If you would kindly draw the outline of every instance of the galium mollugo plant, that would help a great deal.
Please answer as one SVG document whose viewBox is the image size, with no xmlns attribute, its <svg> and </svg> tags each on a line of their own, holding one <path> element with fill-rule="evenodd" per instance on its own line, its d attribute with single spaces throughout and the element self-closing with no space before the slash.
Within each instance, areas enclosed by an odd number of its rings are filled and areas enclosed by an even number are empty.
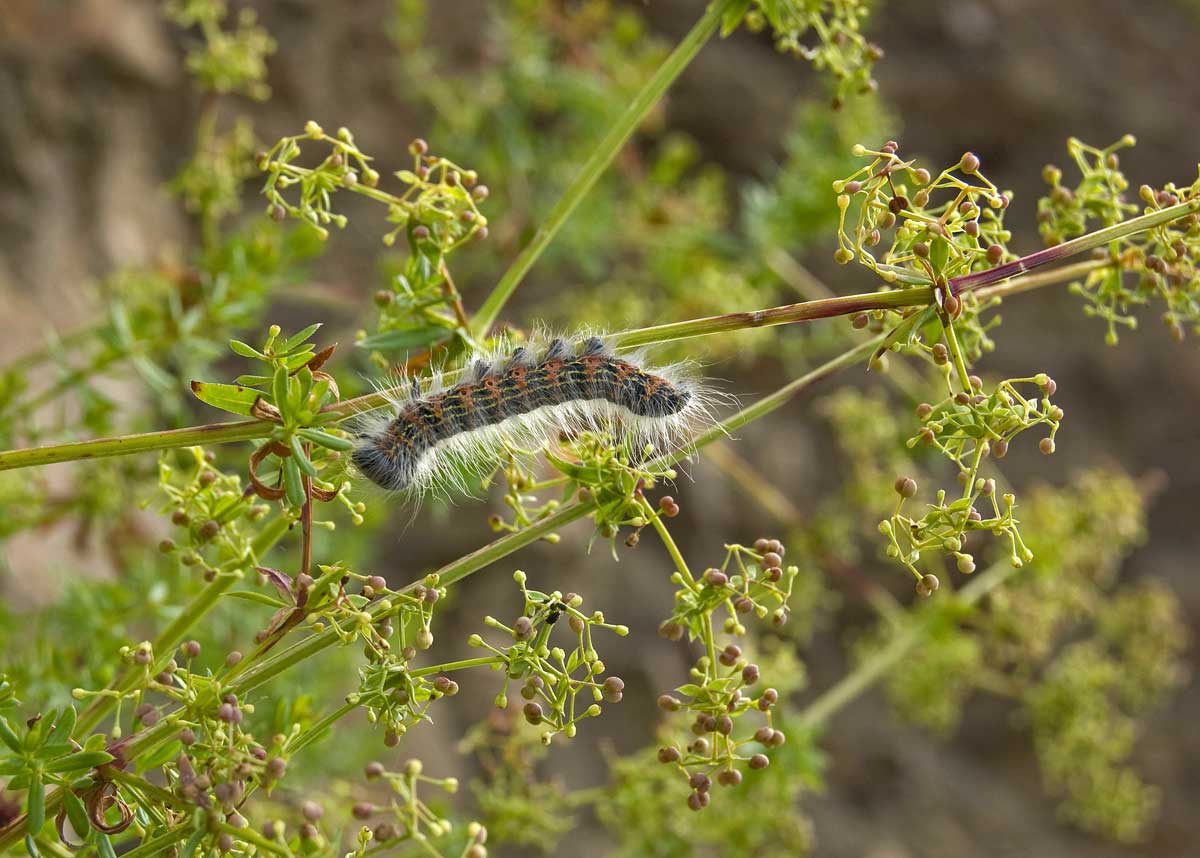
<svg viewBox="0 0 1200 858">
<path fill-rule="evenodd" d="M 406 251 L 399 274 L 374 296 L 374 330 L 357 337 L 358 353 L 378 368 L 394 353 L 417 350 L 410 372 L 494 341 L 496 325 L 518 285 L 672 81 L 718 29 L 771 26 L 778 45 L 832 71 L 840 101 L 872 88 L 869 66 L 881 54 L 862 37 L 863 4 L 715 2 L 628 102 L 528 244 L 481 303 L 456 288 L 450 269 L 491 226 L 479 207 L 488 196 L 476 172 L 412 142 L 399 193 L 380 190 L 381 176 L 347 128 L 329 136 L 314 122 L 258 154 L 271 233 L 230 228 L 252 130 L 200 134 L 196 159 L 175 185 L 203 224 L 203 250 L 193 271 L 146 275 L 149 284 L 113 290 L 111 322 L 29 358 L 73 370 L 49 389 L 28 395 L 22 365 L 4 375 L 0 428 L 14 446 L 47 440 L 31 417 L 107 366 L 127 361 L 163 392 L 181 382 L 154 359 L 185 335 L 203 357 L 193 378 L 212 377 L 221 342 L 250 366 L 231 382 L 194 380 L 195 398 L 241 420 L 0 452 L 0 472 L 96 458 L 134 463 L 110 479 L 161 514 L 152 539 L 70 498 L 61 514 L 91 513 L 108 532 L 131 583 L 164 579 L 163 611 L 137 616 L 101 582 L 75 588 L 82 630 L 103 624 L 124 640 L 86 684 L 42 681 L 27 707 L 13 681 L 0 681 L 0 848 L 40 856 L 79 847 L 84 855 L 374 855 L 393 849 L 484 858 L 490 832 L 522 837 L 513 821 L 545 819 L 546 792 L 532 787 L 503 804 L 486 784 L 475 789 L 485 820 L 458 824 L 433 795 L 457 791 L 457 778 L 429 776 L 421 762 L 368 762 L 327 797 L 289 786 L 344 718 L 363 712 L 374 754 L 401 749 L 483 668 L 498 676 L 497 716 L 550 755 L 630 693 L 599 650 L 631 630 L 583 606 L 591 597 L 559 591 L 545 572 L 513 573 L 523 603 L 513 619 L 491 617 L 461 642 L 481 654 L 450 659 L 457 632 L 446 616 L 465 579 L 539 540 L 567 549 L 559 533 L 583 518 L 615 554 L 660 549 L 674 598 L 661 606 L 660 634 L 687 655 L 687 681 L 659 689 L 660 738 L 646 750 L 611 760 L 612 784 L 561 806 L 591 806 L 629 852 L 687 854 L 709 834 L 731 849 L 789 849 L 812 838 L 797 801 L 820 782 L 819 731 L 862 691 L 881 681 L 904 712 L 943 731 L 953 727 L 970 690 L 1006 694 L 1028 713 L 1036 756 L 1071 820 L 1122 840 L 1139 836 L 1155 800 L 1124 764 L 1146 708 L 1180 682 L 1183 633 L 1173 601 L 1160 587 L 1118 588 L 1113 571 L 1141 530 L 1120 515 L 1129 486 L 1107 476 L 1083 494 L 1047 489 L 1020 503 L 995 463 L 1032 428 L 1042 454 L 1052 454 L 1065 417 L 1046 372 L 989 381 L 980 363 L 995 346 L 996 306 L 1019 292 L 1072 281 L 1113 333 L 1129 308 L 1159 296 L 1173 332 L 1193 326 L 1198 184 L 1145 188 L 1129 202 L 1116 148 L 1068 144 L 1083 177 L 1074 189 L 1048 169 L 1049 196 L 1037 206 L 1047 249 L 1019 256 L 1002 221 L 1014 200 L 985 177 L 974 154 L 937 173 L 901 157 L 896 142 L 851 149 L 860 164 L 833 184 L 838 263 L 858 262 L 879 291 L 677 321 L 612 334 L 617 350 L 845 315 L 853 344 L 673 450 L 637 448 L 597 430 L 563 438 L 544 450 L 508 449 L 495 468 L 510 515 L 490 519 L 496 540 L 399 585 L 376 571 L 377 560 L 341 534 L 346 522 L 370 533 L 387 502 L 354 492 L 352 416 L 387 405 L 382 392 L 342 398 L 356 383 L 312 324 L 290 336 L 261 318 L 267 295 L 304 244 L 347 222 L 333 203 L 342 190 L 381 202 L 392 226 L 384 242 Z M 893 423 L 897 436 L 857 496 L 892 494 L 894 508 L 838 510 L 861 531 L 884 515 L 873 550 L 903 566 L 928 601 L 910 617 L 896 599 L 874 598 L 885 627 L 850 674 L 792 713 L 805 679 L 787 631 L 801 577 L 796 538 L 728 542 L 718 566 L 691 565 L 676 540 L 682 503 L 660 492 L 680 461 L 767 415 L 837 371 L 866 362 L 918 397 Z M 189 63 L 202 89 L 262 96 L 270 41 L 248 17 L 222 32 L 223 3 L 171 4 L 170 14 L 206 38 Z M 22 509 L 53 508 L 49 482 L 0 484 Z M 763 276 L 764 259 L 713 258 L 713 271 L 748 282 Z M 97 437 L 118 431 L 113 408 L 93 405 L 73 428 Z M 30 660 L 51 677 L 70 675 L 35 647 Z M 567 829 L 549 824 L 533 840 L 549 850 Z M 100 461 L 79 469 L 81 484 L 116 466 Z M 233 442 L 255 445 L 241 459 L 216 452 Z M 958 485 L 920 496 L 950 469 Z M 42 510 L 11 525 L 17 532 L 46 521 Z M 904 453 L 914 457 L 904 472 L 879 478 Z M 758 247 L 774 270 L 784 249 Z M 1091 258 L 1042 272 L 1043 266 L 1092 252 Z M 307 672 L 320 657 L 346 669 Z M 771 824 L 747 824 L 766 802 Z M 280 688 L 282 675 L 312 693 Z M 33 670 L 11 670 L 28 688 Z"/>
</svg>

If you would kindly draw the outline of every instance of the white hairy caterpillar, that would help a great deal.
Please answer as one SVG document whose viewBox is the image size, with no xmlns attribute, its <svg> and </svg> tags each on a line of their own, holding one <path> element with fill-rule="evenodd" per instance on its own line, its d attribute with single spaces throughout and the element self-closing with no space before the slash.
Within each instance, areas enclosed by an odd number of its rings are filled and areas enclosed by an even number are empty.
<svg viewBox="0 0 1200 858">
<path fill-rule="evenodd" d="M 710 408 L 720 396 L 702 382 L 686 363 L 650 368 L 639 354 L 617 357 L 599 336 L 587 336 L 572 342 L 557 337 L 541 350 L 523 346 L 478 356 L 468 362 L 466 375 L 449 387 L 437 378 L 423 386 L 414 379 L 409 396 L 393 399 L 393 414 L 362 418 L 351 460 L 361 474 L 383 488 L 416 497 L 453 488 L 466 490 L 464 475 L 485 475 L 497 465 L 507 449 L 535 449 L 583 431 L 598 431 L 629 442 L 635 450 L 651 444 L 659 452 L 677 450 L 700 429 L 714 424 Z"/>
</svg>

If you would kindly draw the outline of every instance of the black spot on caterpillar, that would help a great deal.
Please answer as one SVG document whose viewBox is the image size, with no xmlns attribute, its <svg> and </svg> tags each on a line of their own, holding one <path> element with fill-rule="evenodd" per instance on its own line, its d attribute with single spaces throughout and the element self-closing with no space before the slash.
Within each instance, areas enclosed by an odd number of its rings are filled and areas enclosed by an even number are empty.
<svg viewBox="0 0 1200 858">
<path fill-rule="evenodd" d="M 715 395 L 680 366 L 648 368 L 638 356 L 616 357 L 600 337 L 591 336 L 574 343 L 553 338 L 540 354 L 521 346 L 502 356 L 480 357 L 468 362 L 466 376 L 448 388 L 435 381 L 425 389 L 414 379 L 408 399 L 394 401 L 395 411 L 391 417 L 369 419 L 360 429 L 351 460 L 361 474 L 385 489 L 417 495 L 461 485 L 464 473 L 485 473 L 495 467 L 506 448 L 538 448 L 563 436 L 593 429 L 663 451 L 679 447 L 697 427 L 712 424 L 708 409 Z"/>
</svg>

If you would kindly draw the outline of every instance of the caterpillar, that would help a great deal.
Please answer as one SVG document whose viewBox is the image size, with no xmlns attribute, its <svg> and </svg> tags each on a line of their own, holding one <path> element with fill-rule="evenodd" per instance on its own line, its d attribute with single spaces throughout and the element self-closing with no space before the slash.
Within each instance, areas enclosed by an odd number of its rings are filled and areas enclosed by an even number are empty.
<svg viewBox="0 0 1200 858">
<path fill-rule="evenodd" d="M 631 442 L 635 450 L 649 444 L 659 451 L 677 449 L 699 427 L 714 423 L 709 411 L 717 394 L 693 376 L 686 364 L 655 368 L 644 366 L 642 356 L 617 357 L 599 336 L 585 336 L 574 343 L 555 337 L 540 351 L 523 346 L 469 360 L 465 378 L 448 387 L 437 377 L 424 387 L 414 378 L 407 397 L 392 399 L 393 415 L 365 419 L 359 426 L 351 459 L 357 471 L 380 487 L 415 497 L 453 487 L 466 491 L 467 475 L 483 475 L 494 469 L 507 449 L 540 447 L 566 435 L 594 429 Z"/>
</svg>

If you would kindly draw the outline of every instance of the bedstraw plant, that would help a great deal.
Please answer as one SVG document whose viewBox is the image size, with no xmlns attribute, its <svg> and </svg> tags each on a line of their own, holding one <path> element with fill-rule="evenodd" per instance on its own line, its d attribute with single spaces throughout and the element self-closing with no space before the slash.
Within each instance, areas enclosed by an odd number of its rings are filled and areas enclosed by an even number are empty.
<svg viewBox="0 0 1200 858">
<path fill-rule="evenodd" d="M 1133 841 L 1152 823 L 1158 793 L 1127 764 L 1145 714 L 1183 681 L 1184 630 L 1173 595 L 1159 584 L 1122 585 L 1120 561 L 1145 535 L 1144 508 L 1155 487 L 1113 472 L 1091 471 L 1073 487 L 1020 490 L 1000 470 L 1006 453 L 1052 455 L 1070 432 L 1054 379 L 1034 353 L 1019 378 L 988 375 L 1001 304 L 1036 288 L 1069 287 L 1114 345 L 1140 305 L 1155 304 L 1175 337 L 1200 329 L 1200 181 L 1131 190 L 1117 155 L 1133 138 L 1102 148 L 1069 141 L 1070 170 L 1048 167 L 1036 217 L 1046 248 L 1022 253 L 1004 221 L 1016 202 L 969 152 L 942 169 L 886 140 L 872 73 L 883 52 L 863 36 L 868 3 L 714 0 L 672 51 L 647 38 L 637 14 L 588 3 L 577 14 L 530 2 L 491 15 L 528 61 L 454 74 L 422 34 L 437 8 L 402 1 L 389 28 L 401 75 L 427 83 L 415 98 L 438 113 L 427 138 L 368 155 L 350 130 L 297 120 L 294 134 L 264 145 L 235 97 L 269 98 L 265 70 L 276 44 L 248 11 L 232 14 L 220 0 L 189 0 L 164 7 L 189 38 L 186 66 L 206 96 L 193 155 L 171 186 L 197 220 L 199 243 L 185 265 L 115 272 L 105 283 L 101 321 L 53 339 L 0 372 L 0 535 L 7 539 L 68 522 L 104 548 L 111 575 L 76 570 L 54 603 L 34 614 L 11 603 L 0 620 L 0 850 L 9 855 L 484 855 L 498 843 L 553 852 L 587 813 L 610 832 L 617 854 L 797 854 L 814 841 L 802 796 L 821 787 L 823 726 L 877 683 L 903 715 L 946 735 L 958 725 L 971 692 L 1001 694 L 1019 707 L 1047 787 L 1071 822 L 1109 837 Z M 348 466 L 359 415 L 388 407 L 389 390 L 364 387 L 364 369 L 396 387 L 498 342 L 523 342 L 537 321 L 509 303 L 534 264 L 586 272 L 614 246 L 642 261 L 603 285 L 550 309 L 578 328 L 628 296 L 631 320 L 678 319 L 604 334 L 617 353 L 684 341 L 696 356 L 751 329 L 818 322 L 799 346 L 755 340 L 792 378 L 773 392 L 731 408 L 677 449 L 635 448 L 618 433 L 580 432 L 536 450 L 507 447 L 475 494 L 496 490 L 503 514 L 460 499 L 453 518 L 486 517 L 495 539 L 435 569 L 397 561 L 405 577 L 383 576 L 369 535 L 419 543 L 421 528 L 394 535 L 395 505 Z M 719 174 L 685 178 L 695 146 L 647 131 L 646 165 L 613 164 L 705 42 L 743 27 L 769 31 L 778 49 L 810 61 L 831 84 L 833 104 L 801 110 L 787 160 L 746 199 L 744 228 L 729 224 Z M 607 784 L 577 791 L 545 779 L 544 759 L 583 737 L 633 690 L 603 660 L 632 605 L 601 609 L 588 593 L 563 592 L 553 567 L 515 571 L 511 555 L 540 540 L 565 561 L 580 546 L 566 532 L 587 531 L 595 554 L 653 553 L 674 595 L 656 606 L 659 633 L 686 657 L 687 677 L 656 690 L 657 740 L 639 751 L 610 753 Z M 844 488 L 801 517 L 787 491 L 736 453 L 739 432 L 834 376 L 865 367 L 882 374 L 890 389 L 866 394 L 847 386 L 821 403 L 846 460 Z M 265 318 L 303 278 L 305 261 L 338 242 L 350 194 L 379 204 L 388 281 L 367 293 L 340 343 L 320 321 L 289 331 Z M 880 625 L 855 644 L 856 664 L 833 686 L 811 693 L 800 653 L 832 603 L 825 576 L 879 556 L 911 579 L 911 609 L 877 579 L 862 586 Z M 763 514 L 758 532 L 721 534 L 722 552 L 693 558 L 680 545 L 672 483 L 690 458 L 708 455 Z M 482 689 L 494 708 L 460 743 L 480 764 L 469 786 L 423 762 L 427 723 L 447 717 L 462 689 Z M 506 169 L 488 129 L 499 85 L 518 143 L 530 147 L 545 106 L 571 140 L 591 140 L 586 157 L 512 150 L 539 170 Z M 865 292 L 828 295 L 791 255 L 827 228 L 839 263 L 858 268 Z M 463 627 L 464 580 L 482 571 L 512 577 L 512 600 Z M 490 291 L 459 290 L 453 271 L 479 272 L 487 253 L 512 260 Z M 93 382 L 112 375 L 135 379 L 146 398 L 121 403 Z M 633 294 L 648 276 L 667 298 L 639 303 Z M 244 184 L 258 184 L 262 203 L 242 214 Z M 789 288 L 810 300 L 760 307 Z"/>
</svg>

